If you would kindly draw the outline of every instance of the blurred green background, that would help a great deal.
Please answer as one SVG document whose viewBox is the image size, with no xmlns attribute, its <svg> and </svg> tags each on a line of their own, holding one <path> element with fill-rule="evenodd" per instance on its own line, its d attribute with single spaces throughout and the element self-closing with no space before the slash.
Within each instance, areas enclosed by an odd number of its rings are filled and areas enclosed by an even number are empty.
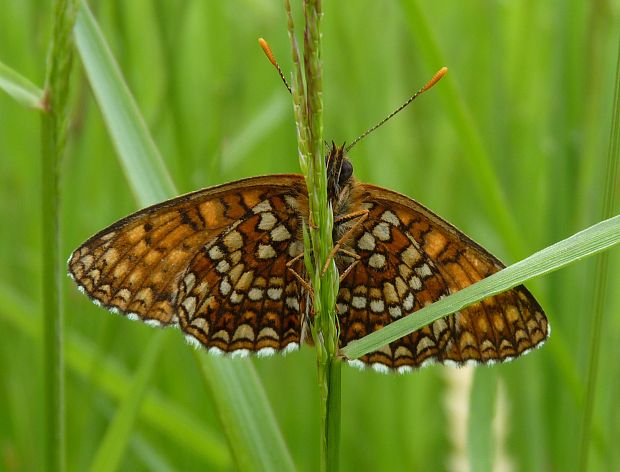
<svg viewBox="0 0 620 472">
<path fill-rule="evenodd" d="M 509 264 L 600 220 L 613 100 L 613 88 L 620 33 L 620 1 L 403 1 L 342 0 L 324 3 L 323 31 L 325 138 L 349 142 L 394 109 L 446 64 L 451 71 L 441 83 L 399 116 L 355 147 L 351 154 L 357 178 L 410 195 L 448 219 Z M 406 376 L 383 375 L 343 368 L 342 415 L 342 470 L 464 470 L 468 462 L 499 470 L 575 470 L 579 461 L 594 299 L 594 260 L 588 260 L 527 284 L 545 307 L 554 332 L 543 349 L 510 364 L 472 371 L 433 367 Z M 263 0 L 211 1 L 120 0 L 95 3 L 93 10 L 178 188 L 184 192 L 253 175 L 298 171 L 291 99 L 255 41 L 260 35 L 268 39 L 287 76 L 291 66 L 283 2 Z M 0 92 L 0 470 L 43 470 L 43 387 L 41 325 L 40 117 Z M 67 278 L 63 280 L 66 338 L 66 415 L 69 471 L 88 469 L 154 329 L 110 315 L 90 303 Z M 178 331 L 165 333 L 165 345 L 121 465 L 122 470 L 205 470 L 235 467 L 226 448 L 224 428 L 189 348 Z M 63 259 L 88 236 L 137 208 L 77 57 L 73 83 L 69 143 L 61 174 Z M 253 361 L 298 470 L 318 469 L 318 405 L 314 351 L 306 347 L 297 354 Z M 588 470 L 620 470 L 620 290 L 620 251 L 611 251 L 603 325 Z M 0 0 L 0 60 L 42 86 L 50 29 L 50 4 L 39 0 Z M 199 446 L 202 437 L 211 437 L 224 451 L 217 458 Z M 185 420 L 192 424 L 188 437 L 179 433 Z M 490 426 L 492 443 L 484 442 Z"/>
</svg>

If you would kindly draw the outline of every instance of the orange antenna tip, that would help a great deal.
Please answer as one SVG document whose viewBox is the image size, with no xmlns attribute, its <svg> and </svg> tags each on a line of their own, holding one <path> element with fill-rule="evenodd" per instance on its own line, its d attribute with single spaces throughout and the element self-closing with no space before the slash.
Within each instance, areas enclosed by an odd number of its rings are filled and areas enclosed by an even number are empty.
<svg viewBox="0 0 620 472">
<path fill-rule="evenodd" d="M 275 66 L 277 63 L 274 56 L 272 51 L 266 40 L 263 38 L 258 38 L 258 42 L 267 57 L 271 63 Z"/>
<path fill-rule="evenodd" d="M 290 93 L 292 93 L 291 88 L 286 80 L 282 71 L 279 65 L 276 60 L 274 55 L 270 47 L 267 42 L 264 38 L 258 38 L 258 42 L 271 64 L 276 68 L 281 79 Z"/>
<path fill-rule="evenodd" d="M 448 71 L 447 67 L 442 67 L 427 83 L 412 96 L 407 101 L 381 121 L 358 137 L 349 145 L 345 149 L 347 152 L 357 144 L 361 140 L 381 126 L 406 107 L 420 95 L 435 85 Z"/>
<path fill-rule="evenodd" d="M 424 86 L 420 91 L 420 93 L 424 92 L 426 91 L 432 87 L 448 72 L 448 68 L 446 67 L 442 67 Z"/>
</svg>

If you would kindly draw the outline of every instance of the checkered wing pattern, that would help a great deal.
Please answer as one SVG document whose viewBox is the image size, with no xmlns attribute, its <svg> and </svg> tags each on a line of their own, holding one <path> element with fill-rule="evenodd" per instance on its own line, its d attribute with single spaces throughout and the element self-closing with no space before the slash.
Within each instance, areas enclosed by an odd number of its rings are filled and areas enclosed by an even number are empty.
<svg viewBox="0 0 620 472">
<path fill-rule="evenodd" d="M 504 267 L 496 258 L 455 228 L 416 202 L 400 194 L 371 185 L 354 183 L 348 211 L 369 210 L 368 217 L 344 247 L 362 257 L 341 284 L 337 304 L 341 330 L 340 339 L 342 347 L 406 315 L 415 316 L 415 311 L 496 272 Z M 471 363 L 490 363 L 510 360 L 542 344 L 548 335 L 548 324 L 542 309 L 525 287 L 521 286 L 485 300 L 437 321 L 351 363 L 360 365 L 371 365 L 378 371 L 397 370 L 403 372 L 432 363 L 464 365 Z M 343 253 L 336 259 L 341 272 L 355 260 Z"/>
<path fill-rule="evenodd" d="M 300 341 L 301 323 L 305 315 L 306 295 L 285 264 L 304 250 L 301 234 L 302 215 L 308 213 L 304 178 L 295 174 L 248 179 L 188 194 L 142 210 L 121 220 L 89 239 L 69 257 L 69 272 L 80 288 L 96 303 L 114 312 L 158 326 L 177 325 L 186 333 L 189 341 L 204 346 L 214 353 L 227 352 L 242 354 L 257 352 L 264 355 L 296 348 Z M 295 269 L 302 271 L 302 261 Z"/>
</svg>

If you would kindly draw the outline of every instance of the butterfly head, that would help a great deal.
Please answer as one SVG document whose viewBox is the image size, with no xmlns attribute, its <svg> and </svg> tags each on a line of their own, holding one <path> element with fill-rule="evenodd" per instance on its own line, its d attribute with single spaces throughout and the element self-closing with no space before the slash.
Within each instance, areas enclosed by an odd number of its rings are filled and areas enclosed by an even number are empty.
<svg viewBox="0 0 620 472">
<path fill-rule="evenodd" d="M 337 201 L 341 199 L 343 193 L 347 190 L 349 185 L 352 181 L 353 171 L 353 166 L 351 162 L 345 155 L 346 149 L 345 144 L 338 146 L 332 142 L 331 147 L 326 157 L 327 175 L 327 181 L 328 197 L 333 204 Z"/>
</svg>

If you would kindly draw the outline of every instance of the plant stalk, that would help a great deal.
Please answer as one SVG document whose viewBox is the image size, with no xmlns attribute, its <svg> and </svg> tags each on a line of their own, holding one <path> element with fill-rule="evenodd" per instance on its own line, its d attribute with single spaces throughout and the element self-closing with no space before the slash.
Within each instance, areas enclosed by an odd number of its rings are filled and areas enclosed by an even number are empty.
<svg viewBox="0 0 620 472">
<path fill-rule="evenodd" d="M 292 90 L 297 131 L 300 165 L 307 184 L 311 225 L 304 230 L 305 264 L 314 292 L 313 301 L 314 317 L 311 329 L 316 348 L 321 420 L 320 437 L 321 471 L 336 471 L 339 467 L 340 413 L 340 363 L 336 357 L 339 336 L 335 311 L 336 298 L 338 291 L 338 273 L 333 259 L 324 274 L 322 270 L 332 247 L 333 211 L 327 197 L 327 185 L 326 166 L 323 149 L 321 35 L 320 31 L 322 12 L 320 0 L 303 0 L 303 8 L 305 20 L 303 62 L 303 75 L 299 49 L 295 35 L 290 2 L 285 0 L 294 66 Z"/>
<path fill-rule="evenodd" d="M 53 19 L 51 45 L 48 53 L 46 79 L 43 97 L 40 108 L 44 111 L 42 116 L 41 149 L 41 159 L 42 179 L 41 184 L 42 232 L 42 298 L 44 333 L 45 410 L 46 416 L 45 441 L 45 464 L 48 471 L 65 471 L 64 380 L 63 335 L 63 321 L 60 294 L 60 270 L 61 266 L 59 220 L 59 172 L 60 162 L 64 152 L 67 132 L 67 106 L 70 75 L 73 59 L 73 42 L 72 31 L 76 16 L 77 0 L 57 0 L 53 7 Z"/>
<path fill-rule="evenodd" d="M 604 317 L 607 294 L 607 281 L 609 277 L 609 253 L 604 253 L 597 257 L 594 281 L 594 296 L 593 323 L 590 341 L 589 358 L 587 374 L 587 386 L 585 395 L 584 410 L 581 429 L 581 438 L 579 460 L 579 470 L 584 471 L 588 470 L 589 453 L 592 428 L 593 416 L 599 366 L 601 335 L 605 321 Z M 607 158 L 604 188 L 604 198 L 601 214 L 602 218 L 608 218 L 614 215 L 614 203 L 617 197 L 618 189 L 617 182 L 620 157 L 620 46 L 619 43 L 616 69 L 614 101 L 611 123 L 611 133 Z"/>
</svg>

